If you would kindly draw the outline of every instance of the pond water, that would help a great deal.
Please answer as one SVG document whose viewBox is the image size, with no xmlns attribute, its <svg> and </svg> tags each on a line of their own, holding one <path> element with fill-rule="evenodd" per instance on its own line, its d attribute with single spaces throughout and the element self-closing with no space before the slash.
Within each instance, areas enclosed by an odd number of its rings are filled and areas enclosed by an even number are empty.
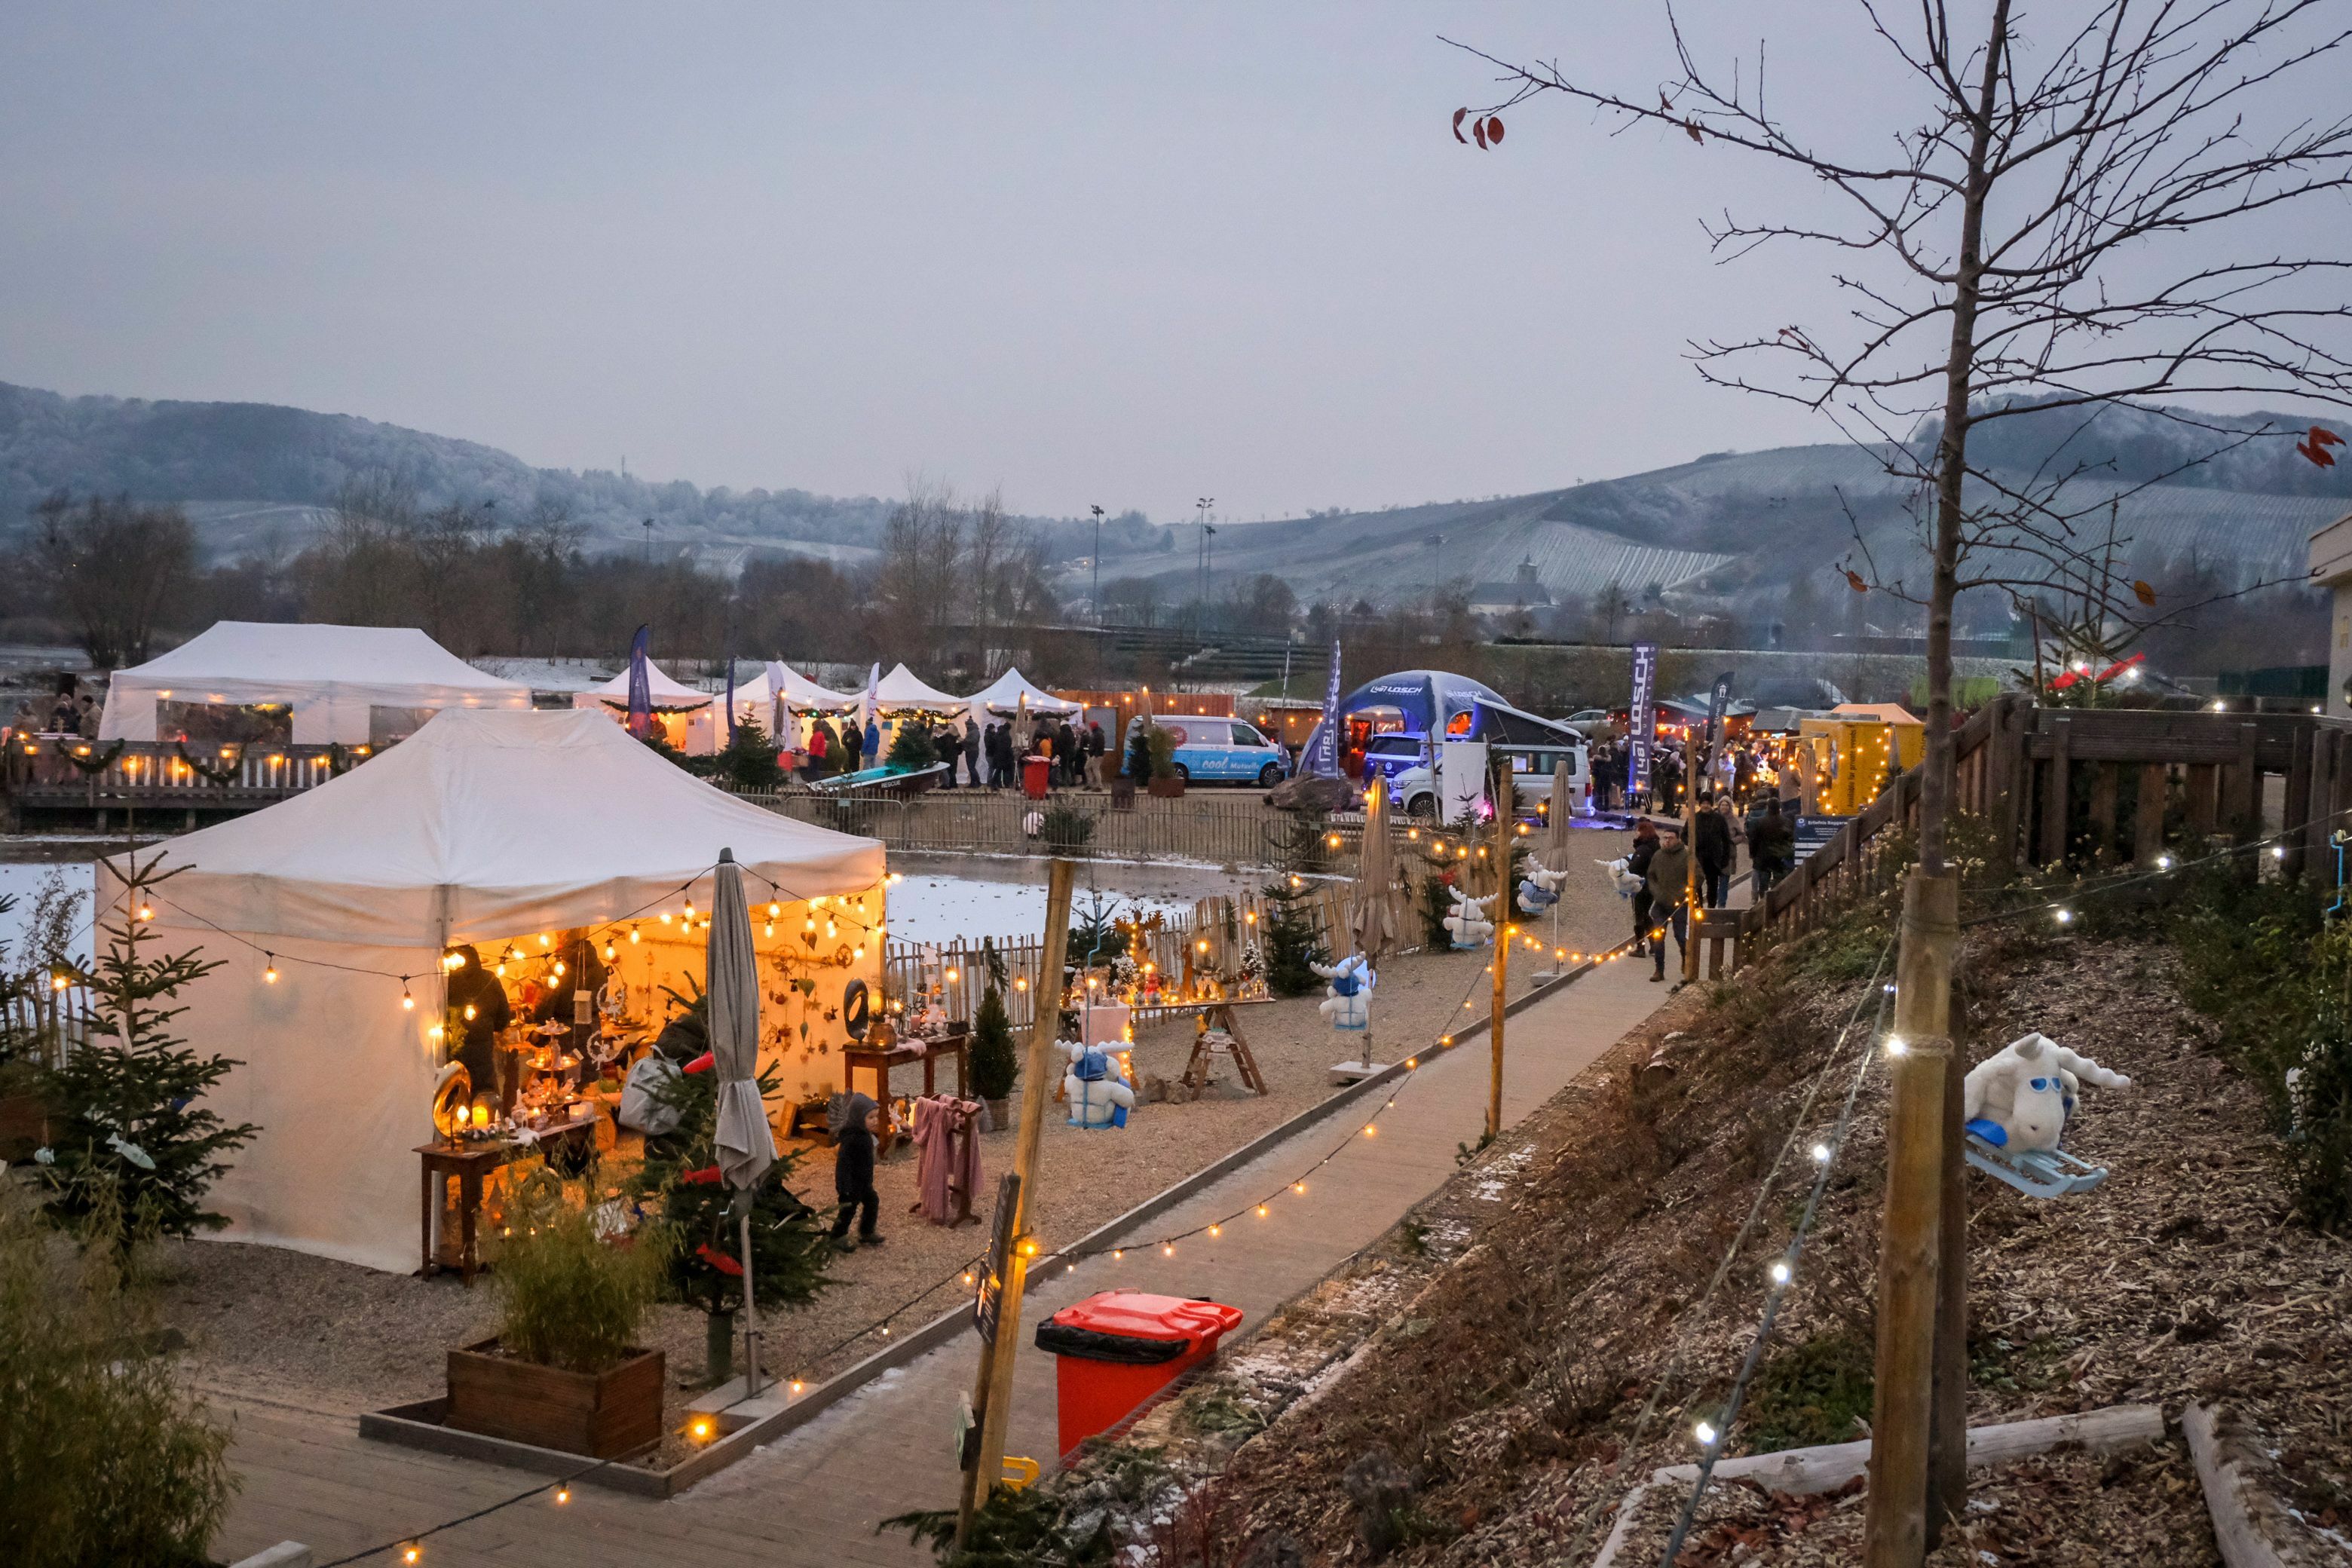
<svg viewBox="0 0 2352 1568">
<path fill-rule="evenodd" d="M 1041 859 L 909 853 L 892 857 L 891 868 L 904 879 L 888 890 L 888 920 L 893 938 L 916 942 L 1018 939 L 1042 935 L 1047 892 L 1047 862 Z M 1187 910 L 1197 899 L 1240 892 L 1263 879 L 1262 876 L 1227 874 L 1212 868 L 1184 865 L 1080 862 L 1073 905 L 1083 911 L 1095 897 L 1119 910 L 1140 904 L 1145 910 Z M 0 839 L 0 897 L 14 897 L 15 907 L 0 915 L 0 940 L 12 964 L 40 889 L 51 876 L 59 877 L 67 889 L 85 896 L 79 923 L 86 923 L 96 840 Z M 75 956 L 89 957 L 89 938 L 83 934 Z"/>
</svg>

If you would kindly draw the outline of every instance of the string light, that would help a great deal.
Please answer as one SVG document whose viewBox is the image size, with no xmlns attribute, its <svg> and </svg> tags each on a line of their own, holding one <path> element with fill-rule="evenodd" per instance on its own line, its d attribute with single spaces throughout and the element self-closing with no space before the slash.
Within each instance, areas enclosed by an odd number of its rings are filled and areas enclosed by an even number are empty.
<svg viewBox="0 0 2352 1568">
<path fill-rule="evenodd" d="M 772 921 L 781 916 L 781 903 L 772 900 L 768 907 L 768 917 Z"/>
<path fill-rule="evenodd" d="M 1175 1248 L 1172 1242 L 1162 1246 L 1162 1252 L 1164 1257 L 1171 1257 L 1174 1255 Z"/>
<path fill-rule="evenodd" d="M 2062 908 L 2055 911 L 2054 919 L 2059 925 L 2071 924 L 2074 917 L 2072 910 Z"/>
<path fill-rule="evenodd" d="M 265 952 L 266 966 L 262 975 L 266 984 L 276 984 L 278 978 L 278 973 L 274 964 L 274 954 Z"/>
<path fill-rule="evenodd" d="M 1832 1157 L 1833 1151 L 1828 1143 L 1823 1142 L 1817 1142 L 1811 1145 L 1811 1155 L 1817 1163 L 1827 1164 Z"/>
<path fill-rule="evenodd" d="M 1777 1286 L 1784 1286 L 1789 1283 L 1792 1276 L 1792 1270 L 1788 1261 L 1782 1259 L 1774 1261 L 1769 1271 L 1771 1281 Z"/>
<path fill-rule="evenodd" d="M 796 1397 L 804 1391 L 804 1384 L 800 1380 L 793 1380 L 790 1384 L 790 1393 Z"/>
<path fill-rule="evenodd" d="M 1208 1235 L 1213 1238 L 1221 1236 L 1221 1226 L 1213 1223 L 1208 1228 Z"/>
<path fill-rule="evenodd" d="M 404 988 L 401 1003 L 403 1010 L 413 1011 L 415 1005 L 415 998 L 408 989 L 408 976 L 401 976 Z"/>
<path fill-rule="evenodd" d="M 1900 1037 L 1889 1036 L 1885 1042 L 1885 1047 L 1887 1055 L 1899 1058 L 1907 1054 L 1907 1044 Z"/>
<path fill-rule="evenodd" d="M 1696 1423 L 1694 1428 L 1694 1435 L 1701 1446 L 1712 1447 L 1721 1435 L 1711 1422 L 1702 1419 Z"/>
<path fill-rule="evenodd" d="M 554 1494 L 554 1501 L 559 1505 L 568 1504 L 571 1495 L 568 1488 L 559 1487 Z"/>
</svg>

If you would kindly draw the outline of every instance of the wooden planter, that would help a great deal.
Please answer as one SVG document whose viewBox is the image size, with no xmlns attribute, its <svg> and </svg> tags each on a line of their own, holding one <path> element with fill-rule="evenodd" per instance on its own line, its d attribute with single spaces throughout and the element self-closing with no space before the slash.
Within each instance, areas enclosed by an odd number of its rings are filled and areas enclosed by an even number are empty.
<svg viewBox="0 0 2352 1568">
<path fill-rule="evenodd" d="M 662 1350 L 640 1351 L 604 1373 L 587 1374 L 497 1353 L 497 1340 L 447 1352 L 447 1426 L 602 1459 L 614 1458 L 654 1444 L 662 1435 L 666 1358 Z"/>
<path fill-rule="evenodd" d="M 1156 798 L 1181 798 L 1186 791 L 1186 780 L 1181 774 L 1156 774 L 1150 779 L 1147 788 L 1150 795 Z"/>
</svg>

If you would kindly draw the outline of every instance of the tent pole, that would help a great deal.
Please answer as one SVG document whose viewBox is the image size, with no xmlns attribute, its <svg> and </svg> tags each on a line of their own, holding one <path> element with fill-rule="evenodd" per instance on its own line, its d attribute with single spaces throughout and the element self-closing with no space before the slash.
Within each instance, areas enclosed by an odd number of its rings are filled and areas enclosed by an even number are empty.
<svg viewBox="0 0 2352 1568">
<path fill-rule="evenodd" d="M 759 1332 L 754 1293 L 753 1262 L 751 1229 L 751 1191 L 748 1188 L 739 1195 L 742 1206 L 739 1220 L 739 1236 L 744 1282 L 744 1306 L 746 1352 L 744 1394 L 747 1399 L 756 1394 L 760 1386 Z"/>
</svg>

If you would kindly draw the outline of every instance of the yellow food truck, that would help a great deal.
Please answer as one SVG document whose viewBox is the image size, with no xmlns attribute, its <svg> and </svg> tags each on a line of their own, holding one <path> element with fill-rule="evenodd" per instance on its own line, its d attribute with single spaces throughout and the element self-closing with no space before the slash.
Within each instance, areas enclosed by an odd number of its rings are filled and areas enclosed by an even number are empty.
<svg viewBox="0 0 2352 1568">
<path fill-rule="evenodd" d="M 1924 723 L 1898 704 L 1843 704 L 1824 715 L 1800 719 L 1797 743 L 1799 767 L 1805 779 L 1804 815 L 1853 816 L 1876 797 L 1894 770 L 1917 767 L 1925 752 Z"/>
</svg>

